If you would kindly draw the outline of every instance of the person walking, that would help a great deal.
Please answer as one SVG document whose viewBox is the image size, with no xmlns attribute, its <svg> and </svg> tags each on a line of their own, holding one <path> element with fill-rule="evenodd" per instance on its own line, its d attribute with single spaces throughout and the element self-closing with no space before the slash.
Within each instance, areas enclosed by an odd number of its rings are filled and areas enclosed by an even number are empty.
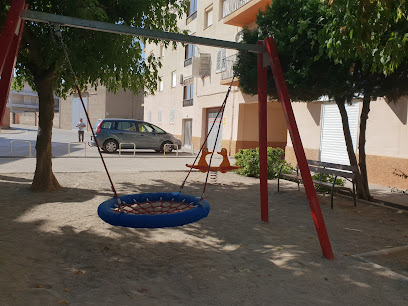
<svg viewBox="0 0 408 306">
<path fill-rule="evenodd" d="M 84 123 L 82 118 L 79 119 L 81 120 L 77 123 L 76 127 L 78 128 L 78 134 L 79 142 L 84 142 L 84 131 L 86 127 L 86 124 Z"/>
</svg>

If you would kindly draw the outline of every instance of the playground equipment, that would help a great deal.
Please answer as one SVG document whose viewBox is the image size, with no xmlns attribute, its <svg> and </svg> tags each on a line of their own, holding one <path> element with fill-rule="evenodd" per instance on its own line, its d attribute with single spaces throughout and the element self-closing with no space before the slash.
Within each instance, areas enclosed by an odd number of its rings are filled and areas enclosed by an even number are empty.
<svg viewBox="0 0 408 306">
<path fill-rule="evenodd" d="M 130 27 L 118 24 L 113 24 L 45 13 L 32 11 L 25 9 L 25 0 L 14 0 L 12 4 L 0 37 L 0 118 L 2 118 L 9 91 L 13 69 L 16 61 L 25 20 L 50 23 L 66 26 L 76 27 L 84 29 L 144 37 L 225 48 L 248 51 L 258 53 L 258 87 L 260 176 L 261 214 L 261 220 L 268 222 L 267 156 L 267 66 L 270 64 L 277 89 L 279 99 L 281 103 L 305 188 L 309 204 L 323 254 L 327 259 L 334 259 L 329 239 L 307 162 L 294 115 L 280 64 L 276 46 L 272 37 L 268 37 L 263 41 L 258 41 L 257 45 L 244 44 L 226 41 L 146 29 Z M 111 184 L 114 195 L 112 201 L 117 202 L 117 207 L 121 208 L 120 213 L 124 211 L 121 201 L 115 190 L 114 186 L 101 153 L 101 158 Z M 80 91 L 77 85 L 78 92 L 82 102 Z M 202 196 L 199 202 L 203 205 Z M 140 201 L 135 195 L 134 200 Z M 88 123 L 92 126 L 87 115 Z M 194 199 L 192 203 L 198 203 Z M 162 201 L 166 200 L 163 195 Z"/>
</svg>

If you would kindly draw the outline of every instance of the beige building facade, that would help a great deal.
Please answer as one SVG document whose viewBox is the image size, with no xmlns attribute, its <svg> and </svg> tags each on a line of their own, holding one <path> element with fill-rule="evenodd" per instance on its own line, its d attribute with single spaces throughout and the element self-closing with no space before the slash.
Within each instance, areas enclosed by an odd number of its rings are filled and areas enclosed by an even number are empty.
<svg viewBox="0 0 408 306">
<path fill-rule="evenodd" d="M 400 99 L 397 103 L 387 103 L 383 98 L 372 102 L 367 123 L 366 138 L 366 155 L 368 179 L 371 183 L 404 189 L 408 189 L 408 141 L 408 126 L 407 122 L 408 112 L 408 97 Z M 331 101 L 308 102 L 310 103 L 298 102 L 292 103 L 294 112 L 307 158 L 312 159 L 346 164 L 348 160 L 339 112 L 335 103 Z M 362 104 L 361 100 L 355 100 L 351 106 L 347 106 L 351 134 L 355 151 L 358 156 L 358 145 L 360 118 Z M 288 134 L 288 142 L 285 152 L 286 158 L 292 165 L 296 165 L 296 159 L 291 141 Z"/>
<path fill-rule="evenodd" d="M 24 83 L 23 89 L 19 90 L 10 90 L 8 101 L 6 106 L 5 117 L 3 123 L 4 128 L 11 125 L 9 124 L 21 124 L 25 125 L 38 126 L 39 102 L 38 93 L 31 88 L 28 83 Z M 59 123 L 59 98 L 54 95 L 54 121 L 53 123 L 54 127 L 58 127 Z"/>
<path fill-rule="evenodd" d="M 221 147 L 226 148 L 231 156 L 241 149 L 258 147 L 258 109 L 257 96 L 248 96 L 243 94 L 237 86 L 239 81 L 235 81 L 227 102 L 223 120 L 214 119 L 223 102 L 232 79 L 232 68 L 238 51 L 197 45 L 198 46 L 177 44 L 177 49 L 170 46 L 166 48 L 162 45 L 148 44 L 145 49 L 146 55 L 152 54 L 156 57 L 160 57 L 163 65 L 159 74 L 162 80 L 158 82 L 157 93 L 145 97 L 144 120 L 152 123 L 177 136 L 181 139 L 184 146 L 188 147 L 192 145 L 197 149 L 202 145 L 209 129 L 215 120 L 215 127 L 221 126 L 220 134 L 221 138 L 217 145 L 217 150 Z M 215 1 L 207 0 L 197 1 L 191 0 L 189 14 L 178 21 L 179 27 L 184 30 L 188 30 L 191 35 L 233 41 L 240 41 L 242 26 L 253 26 L 259 9 L 264 7 L 272 1 L 261 1 L 257 0 L 247 1 Z M 285 148 L 287 135 L 285 122 L 281 106 L 275 102 L 268 102 L 268 146 Z M 209 137 L 207 146 L 212 149 L 215 141 L 215 130 Z"/>
<path fill-rule="evenodd" d="M 93 88 L 88 89 L 88 91 L 81 93 L 86 108 L 89 114 L 90 119 L 93 125 L 98 119 L 109 118 L 136 119 L 141 120 L 143 119 L 143 102 L 144 96 L 141 90 L 137 96 L 130 91 L 126 91 L 122 89 L 115 93 L 109 92 L 105 86 L 98 86 L 97 91 Z M 60 115 L 59 126 L 53 126 L 65 129 L 76 129 L 76 125 L 80 118 L 83 118 L 86 123 L 86 116 L 78 94 L 69 95 L 66 99 L 61 99 L 60 104 Z M 86 130 L 90 130 L 89 125 Z"/>
</svg>

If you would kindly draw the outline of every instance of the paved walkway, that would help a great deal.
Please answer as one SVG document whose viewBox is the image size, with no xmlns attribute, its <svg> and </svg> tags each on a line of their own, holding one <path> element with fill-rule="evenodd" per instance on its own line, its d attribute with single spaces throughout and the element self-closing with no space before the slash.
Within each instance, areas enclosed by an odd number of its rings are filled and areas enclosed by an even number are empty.
<svg viewBox="0 0 408 306">
<path fill-rule="evenodd" d="M 195 157 L 190 150 L 184 150 L 180 152 L 178 156 L 175 152 L 169 153 L 164 157 L 162 153 L 146 150 L 137 150 L 136 156 L 129 150 L 121 155 L 117 154 L 103 154 L 108 168 L 111 172 L 121 172 L 125 173 L 134 172 L 156 172 L 187 171 L 186 163 L 193 163 Z M 68 151 L 68 143 L 76 140 L 77 134 L 76 130 L 69 130 L 53 129 L 53 170 L 55 173 L 72 172 L 104 172 L 103 166 L 96 148 L 82 145 L 78 143 L 72 145 L 70 154 Z M 29 157 L 28 144 L 23 142 L 16 142 L 13 145 L 13 154 L 18 154 L 20 157 L 12 157 L 10 151 L 10 144 L 11 140 L 28 141 L 32 144 L 32 156 L 35 156 L 35 143 L 37 130 L 36 127 L 29 127 L 21 125 L 13 125 L 12 129 L 8 130 L 2 130 L 0 134 L 0 173 L 34 173 L 36 164 L 35 157 Z M 387 187 L 378 185 L 370 184 L 370 190 L 377 203 L 392 206 L 396 208 L 404 208 L 408 209 L 408 191 L 397 190 Z M 215 155 L 215 164 L 219 163 L 222 158 Z M 90 139 L 90 132 L 86 132 L 85 139 Z"/>
</svg>

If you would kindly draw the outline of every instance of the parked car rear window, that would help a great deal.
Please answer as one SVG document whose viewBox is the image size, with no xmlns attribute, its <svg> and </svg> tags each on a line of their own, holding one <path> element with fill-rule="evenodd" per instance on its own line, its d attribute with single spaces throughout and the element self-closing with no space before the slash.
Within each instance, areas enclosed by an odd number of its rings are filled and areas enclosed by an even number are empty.
<svg viewBox="0 0 408 306">
<path fill-rule="evenodd" d="M 135 122 L 123 121 L 118 121 L 117 124 L 117 130 L 132 131 L 136 131 L 136 124 Z"/>
<path fill-rule="evenodd" d="M 101 128 L 102 129 L 112 129 L 114 124 L 114 122 L 110 121 L 106 121 L 102 123 Z"/>
</svg>

